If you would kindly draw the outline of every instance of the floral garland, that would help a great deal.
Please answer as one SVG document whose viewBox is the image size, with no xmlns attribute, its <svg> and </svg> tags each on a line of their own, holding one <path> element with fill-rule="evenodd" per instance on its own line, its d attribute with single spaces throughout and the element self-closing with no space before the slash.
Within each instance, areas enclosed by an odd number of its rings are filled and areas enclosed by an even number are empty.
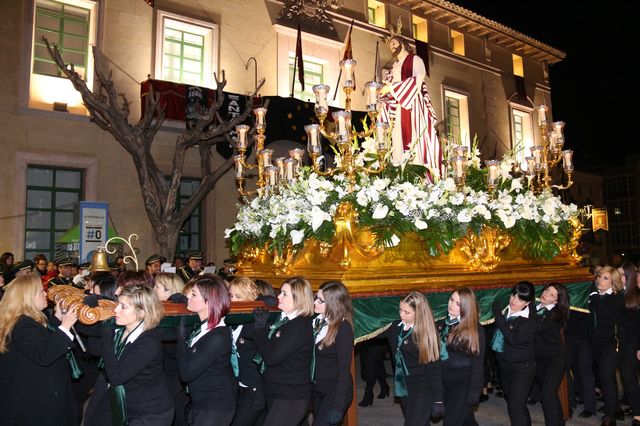
<svg viewBox="0 0 640 426">
<path fill-rule="evenodd" d="M 339 204 L 349 201 L 357 212 L 359 225 L 370 229 L 379 244 L 389 247 L 395 247 L 406 233 L 414 233 L 421 237 L 430 255 L 435 256 L 448 253 L 470 229 L 479 234 L 483 226 L 496 227 L 508 233 L 522 252 L 534 259 L 550 260 L 560 254 L 562 247 L 570 241 L 572 230 L 569 219 L 578 212 L 576 206 L 563 204 L 560 198 L 547 189 L 536 195 L 527 188 L 525 178 L 514 178 L 511 174 L 513 158 L 507 156 L 500 164 L 500 182 L 492 195 L 486 188 L 486 169 L 481 169 L 477 149 L 472 149 L 466 183 L 462 191 L 458 191 L 452 178 L 448 177 L 434 184 L 427 184 L 419 177 L 424 175 L 424 167 L 405 164 L 395 167 L 390 166 L 383 174 L 376 176 L 359 175 L 355 189 L 349 192 L 343 175 L 324 178 L 303 167 L 297 181 L 274 194 L 257 196 L 248 205 L 240 205 L 235 225 L 224 233 L 230 240 L 231 252 L 236 254 L 246 247 L 264 247 L 281 252 L 290 245 L 294 248 L 301 248 L 309 237 L 330 244 L 336 231 L 333 219 Z M 365 148 L 360 163 L 377 161 Z"/>
</svg>

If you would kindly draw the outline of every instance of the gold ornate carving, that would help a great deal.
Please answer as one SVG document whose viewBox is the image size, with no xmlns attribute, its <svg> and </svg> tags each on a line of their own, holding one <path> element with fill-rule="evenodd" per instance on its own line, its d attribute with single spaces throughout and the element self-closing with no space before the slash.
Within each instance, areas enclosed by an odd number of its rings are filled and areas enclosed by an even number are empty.
<svg viewBox="0 0 640 426">
<path fill-rule="evenodd" d="M 339 264 L 341 268 L 349 268 L 352 262 L 351 256 L 354 251 L 361 256 L 368 259 L 373 259 L 377 257 L 384 251 L 384 247 L 379 246 L 375 244 L 373 236 L 368 230 L 359 228 L 357 219 L 359 218 L 350 202 L 343 202 L 338 207 L 334 221 L 336 228 L 336 233 L 333 246 L 334 252 L 339 249 Z"/>
<path fill-rule="evenodd" d="M 471 230 L 461 240 L 460 250 L 467 255 L 469 261 L 467 268 L 473 271 L 477 271 L 486 272 L 495 269 L 501 261 L 501 258 L 497 255 L 508 246 L 511 241 L 511 237 L 507 234 L 495 228 L 483 227 L 480 233 L 476 234 Z"/>
<path fill-rule="evenodd" d="M 561 248 L 561 253 L 564 255 L 568 255 L 572 257 L 578 263 L 583 257 L 577 253 L 577 249 L 580 243 L 580 239 L 582 235 L 583 228 L 583 224 L 578 215 L 574 215 L 569 218 L 569 222 L 572 228 L 572 233 L 570 241 L 566 245 Z"/>
</svg>

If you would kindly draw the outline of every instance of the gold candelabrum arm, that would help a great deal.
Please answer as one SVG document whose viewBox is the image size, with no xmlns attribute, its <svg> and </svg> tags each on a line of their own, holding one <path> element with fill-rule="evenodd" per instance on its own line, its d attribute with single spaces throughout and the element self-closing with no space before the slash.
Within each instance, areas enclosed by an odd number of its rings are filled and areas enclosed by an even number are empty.
<svg viewBox="0 0 640 426">
<path fill-rule="evenodd" d="M 236 177 L 236 186 L 238 193 L 242 196 L 247 197 L 255 195 L 258 191 L 245 191 L 244 187 L 245 179 L 244 177 Z"/>
</svg>

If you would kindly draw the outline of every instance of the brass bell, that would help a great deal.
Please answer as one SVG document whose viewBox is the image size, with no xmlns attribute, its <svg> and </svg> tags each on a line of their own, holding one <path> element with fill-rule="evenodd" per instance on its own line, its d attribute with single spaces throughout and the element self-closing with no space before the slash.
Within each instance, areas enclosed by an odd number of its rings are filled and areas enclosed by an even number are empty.
<svg viewBox="0 0 640 426">
<path fill-rule="evenodd" d="M 92 258 L 91 264 L 89 268 L 91 273 L 100 272 L 110 272 L 110 268 L 108 262 L 108 257 L 107 253 L 104 248 L 100 246 L 97 251 L 93 253 Z"/>
</svg>

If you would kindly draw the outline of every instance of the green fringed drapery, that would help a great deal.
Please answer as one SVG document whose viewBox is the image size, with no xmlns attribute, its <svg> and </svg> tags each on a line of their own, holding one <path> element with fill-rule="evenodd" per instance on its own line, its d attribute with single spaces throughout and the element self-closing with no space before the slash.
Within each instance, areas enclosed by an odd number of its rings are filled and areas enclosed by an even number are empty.
<svg viewBox="0 0 640 426">
<path fill-rule="evenodd" d="M 357 342 L 369 339 L 384 331 L 391 322 L 399 317 L 398 310 L 399 302 L 403 296 L 395 294 L 387 296 L 383 295 L 367 296 L 357 294 L 353 296 L 355 335 Z M 481 314 L 481 322 L 486 323 L 492 322 L 491 305 L 495 299 L 502 300 L 506 304 L 511 291 L 511 286 L 498 288 L 474 289 Z M 561 283 L 566 286 L 569 293 L 571 306 L 575 310 L 585 310 L 592 281 L 585 282 Z M 425 292 L 433 311 L 434 318 L 443 318 L 447 311 L 447 304 L 451 291 L 431 290 Z M 229 325 L 241 324 L 253 321 L 253 313 L 236 313 L 227 315 L 225 322 Z M 180 322 L 181 316 L 168 316 L 163 319 L 160 327 L 176 327 Z M 190 326 L 199 321 L 197 315 L 191 315 L 186 320 L 186 325 Z M 535 285 L 537 296 L 541 294 L 544 284 Z M 280 314 L 273 311 L 271 320 L 275 319 Z"/>
</svg>

